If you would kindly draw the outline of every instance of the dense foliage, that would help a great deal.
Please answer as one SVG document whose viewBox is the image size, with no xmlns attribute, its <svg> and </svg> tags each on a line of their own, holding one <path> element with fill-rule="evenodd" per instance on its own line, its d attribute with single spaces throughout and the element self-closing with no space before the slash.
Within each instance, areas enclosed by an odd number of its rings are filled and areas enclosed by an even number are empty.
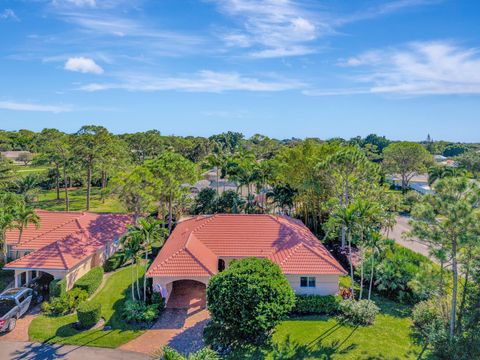
<svg viewBox="0 0 480 360">
<path fill-rule="evenodd" d="M 59 297 L 66 293 L 66 280 L 65 278 L 60 280 L 56 279 L 52 280 L 49 285 L 49 293 L 51 297 Z"/>
<path fill-rule="evenodd" d="M 42 303 L 42 308 L 43 312 L 47 315 L 54 316 L 70 314 L 76 310 L 80 303 L 84 302 L 88 297 L 88 295 L 86 291 L 76 288 L 64 293 L 58 297 L 54 297 L 50 299 L 50 302 L 46 302 Z"/>
<path fill-rule="evenodd" d="M 78 320 L 80 324 L 83 328 L 89 328 L 97 324 L 100 319 L 101 315 L 101 304 L 98 302 L 87 301 L 80 304 L 77 309 L 77 314 Z"/>
<path fill-rule="evenodd" d="M 205 330 L 206 342 L 220 348 L 238 347 L 247 344 L 263 345 L 269 339 L 275 326 L 292 310 L 295 301 L 294 293 L 287 280 L 277 265 L 266 259 L 248 258 L 243 260 L 233 261 L 227 269 L 213 276 L 210 280 L 207 289 L 207 299 L 208 309 L 211 315 L 211 321 Z"/>
<path fill-rule="evenodd" d="M 313 314 L 320 315 L 330 315 L 335 313 L 338 309 L 339 302 L 339 298 L 335 296 L 303 295 L 297 294 L 295 297 L 295 305 L 292 311 L 293 314 L 300 315 L 309 315 Z"/>
<path fill-rule="evenodd" d="M 340 323 L 355 326 L 365 326 L 372 325 L 375 321 L 375 319 L 379 311 L 379 309 L 372 300 L 357 300 L 349 299 L 341 302 L 339 304 L 337 317 Z"/>
<path fill-rule="evenodd" d="M 93 267 L 90 271 L 74 283 L 74 288 L 78 288 L 84 290 L 90 296 L 96 291 L 101 284 L 103 279 L 104 271 L 102 267 Z"/>
<path fill-rule="evenodd" d="M 105 261 L 103 266 L 104 272 L 111 272 L 119 268 L 124 265 L 127 259 L 126 258 L 125 252 L 122 250 L 120 250 L 116 252 Z"/>
<path fill-rule="evenodd" d="M 207 347 L 201 349 L 194 353 L 189 354 L 187 358 L 175 350 L 167 346 L 165 346 L 159 351 L 152 355 L 151 359 L 156 360 L 220 360 L 220 356 L 214 351 Z"/>
<path fill-rule="evenodd" d="M 154 304 L 148 305 L 144 302 L 140 300 L 127 300 L 124 305 L 122 313 L 122 317 L 128 322 L 135 323 L 139 323 L 143 322 L 150 323 L 154 321 L 158 317 L 159 313 L 160 304 Z"/>
</svg>

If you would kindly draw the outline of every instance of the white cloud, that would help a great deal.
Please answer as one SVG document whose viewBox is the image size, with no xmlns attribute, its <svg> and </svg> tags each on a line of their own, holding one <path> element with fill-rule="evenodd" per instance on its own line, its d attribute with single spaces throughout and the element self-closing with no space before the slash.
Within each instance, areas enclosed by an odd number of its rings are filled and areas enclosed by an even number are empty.
<svg viewBox="0 0 480 360">
<path fill-rule="evenodd" d="M 93 59 L 82 57 L 72 57 L 67 60 L 63 69 L 76 72 L 87 73 L 101 74 L 105 71 L 98 65 L 97 65 Z"/>
<path fill-rule="evenodd" d="M 90 7 L 92 8 L 97 6 L 96 0 L 53 0 L 53 5 L 58 7 L 59 6 L 67 6 L 72 5 L 78 7 Z"/>
<path fill-rule="evenodd" d="M 221 11 L 241 22 L 242 28 L 222 36 L 226 44 L 230 46 L 234 45 L 242 47 L 256 46 L 261 48 L 251 53 L 254 57 L 281 57 L 308 54 L 315 51 L 304 45 L 318 38 L 319 34 L 326 31 L 326 25 L 321 23 L 310 13 L 295 3 L 289 0 L 224 0 L 217 1 Z"/>
<path fill-rule="evenodd" d="M 341 66 L 349 66 L 362 72 L 353 77 L 353 80 L 364 85 L 360 88 L 325 90 L 315 90 L 303 91 L 307 95 L 315 95 L 319 96 L 332 95 L 342 95 L 372 93 L 407 95 L 438 95 L 461 94 L 480 94 L 480 50 L 475 48 L 464 48 L 449 42 L 438 41 L 436 42 L 417 42 L 409 44 L 403 48 L 386 49 L 367 52 L 341 62 Z"/>
<path fill-rule="evenodd" d="M 43 112 L 59 113 L 72 111 L 72 108 L 70 106 L 58 105 L 48 105 L 28 103 L 19 102 L 11 101 L 0 101 L 0 109 L 19 111 Z"/>
<path fill-rule="evenodd" d="M 92 92 L 113 89 L 118 89 L 130 91 L 145 91 L 145 92 L 174 90 L 192 92 L 220 93 L 227 91 L 240 91 L 269 92 L 282 91 L 294 89 L 303 88 L 304 84 L 296 81 L 280 79 L 265 80 L 261 80 L 257 78 L 243 76 L 237 73 L 216 72 L 207 70 L 204 70 L 192 75 L 180 77 L 157 77 L 141 75 L 123 75 L 119 77 L 124 80 L 119 82 L 105 83 L 93 83 L 80 87 L 80 90 Z"/>
<path fill-rule="evenodd" d="M 1 12 L 0 13 L 0 20 L 12 19 L 13 20 L 19 21 L 19 19 L 15 13 L 12 9 L 5 9 Z"/>
</svg>

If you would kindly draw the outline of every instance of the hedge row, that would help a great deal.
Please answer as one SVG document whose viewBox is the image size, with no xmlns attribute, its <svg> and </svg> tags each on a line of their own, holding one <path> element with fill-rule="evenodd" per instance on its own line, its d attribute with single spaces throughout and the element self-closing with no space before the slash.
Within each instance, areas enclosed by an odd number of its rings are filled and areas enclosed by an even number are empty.
<svg viewBox="0 0 480 360">
<path fill-rule="evenodd" d="M 124 252 L 123 250 L 119 250 L 106 260 L 103 266 L 105 272 L 110 272 L 115 270 L 124 265 L 126 261 L 126 257 Z"/>
<path fill-rule="evenodd" d="M 90 297 L 96 290 L 97 290 L 101 283 L 104 275 L 104 271 L 102 267 L 95 267 L 82 277 L 75 283 L 74 288 L 79 288 L 86 291 Z"/>
<path fill-rule="evenodd" d="M 66 278 L 60 280 L 56 279 L 57 280 L 52 280 L 49 285 L 49 291 L 50 297 L 60 297 L 66 293 L 67 292 L 66 288 L 67 286 L 66 282 Z"/>
<path fill-rule="evenodd" d="M 332 295 L 327 296 L 311 295 L 303 295 L 297 294 L 296 297 L 295 306 L 291 313 L 300 315 L 311 314 L 322 314 L 327 315 L 335 313 L 338 309 L 340 299 Z"/>
<path fill-rule="evenodd" d="M 101 314 L 101 304 L 96 302 L 91 302 L 87 301 L 80 304 L 77 310 L 77 314 L 78 320 L 80 324 L 83 328 L 89 328 L 95 325 L 100 320 Z"/>
</svg>

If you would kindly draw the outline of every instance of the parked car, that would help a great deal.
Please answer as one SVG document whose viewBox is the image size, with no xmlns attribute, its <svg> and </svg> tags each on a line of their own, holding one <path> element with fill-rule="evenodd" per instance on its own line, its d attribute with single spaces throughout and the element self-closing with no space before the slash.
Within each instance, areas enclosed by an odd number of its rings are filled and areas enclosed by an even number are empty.
<svg viewBox="0 0 480 360">
<path fill-rule="evenodd" d="M 10 332 L 15 328 L 17 319 L 18 319 L 28 311 L 30 307 L 34 293 L 33 289 L 21 287 L 22 288 L 14 288 L 6 290 L 0 294 L 0 332 Z"/>
</svg>

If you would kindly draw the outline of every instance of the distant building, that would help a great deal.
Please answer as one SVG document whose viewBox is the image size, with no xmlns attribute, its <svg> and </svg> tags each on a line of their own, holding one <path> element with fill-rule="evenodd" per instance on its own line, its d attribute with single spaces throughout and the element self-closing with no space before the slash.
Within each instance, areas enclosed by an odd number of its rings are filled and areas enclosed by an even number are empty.
<svg viewBox="0 0 480 360">
<path fill-rule="evenodd" d="M 27 151 L 2 151 L 4 152 L 0 152 L 1 156 L 9 160 L 19 164 L 23 162 L 26 157 L 30 159 L 34 156 L 31 152 Z"/>
</svg>

